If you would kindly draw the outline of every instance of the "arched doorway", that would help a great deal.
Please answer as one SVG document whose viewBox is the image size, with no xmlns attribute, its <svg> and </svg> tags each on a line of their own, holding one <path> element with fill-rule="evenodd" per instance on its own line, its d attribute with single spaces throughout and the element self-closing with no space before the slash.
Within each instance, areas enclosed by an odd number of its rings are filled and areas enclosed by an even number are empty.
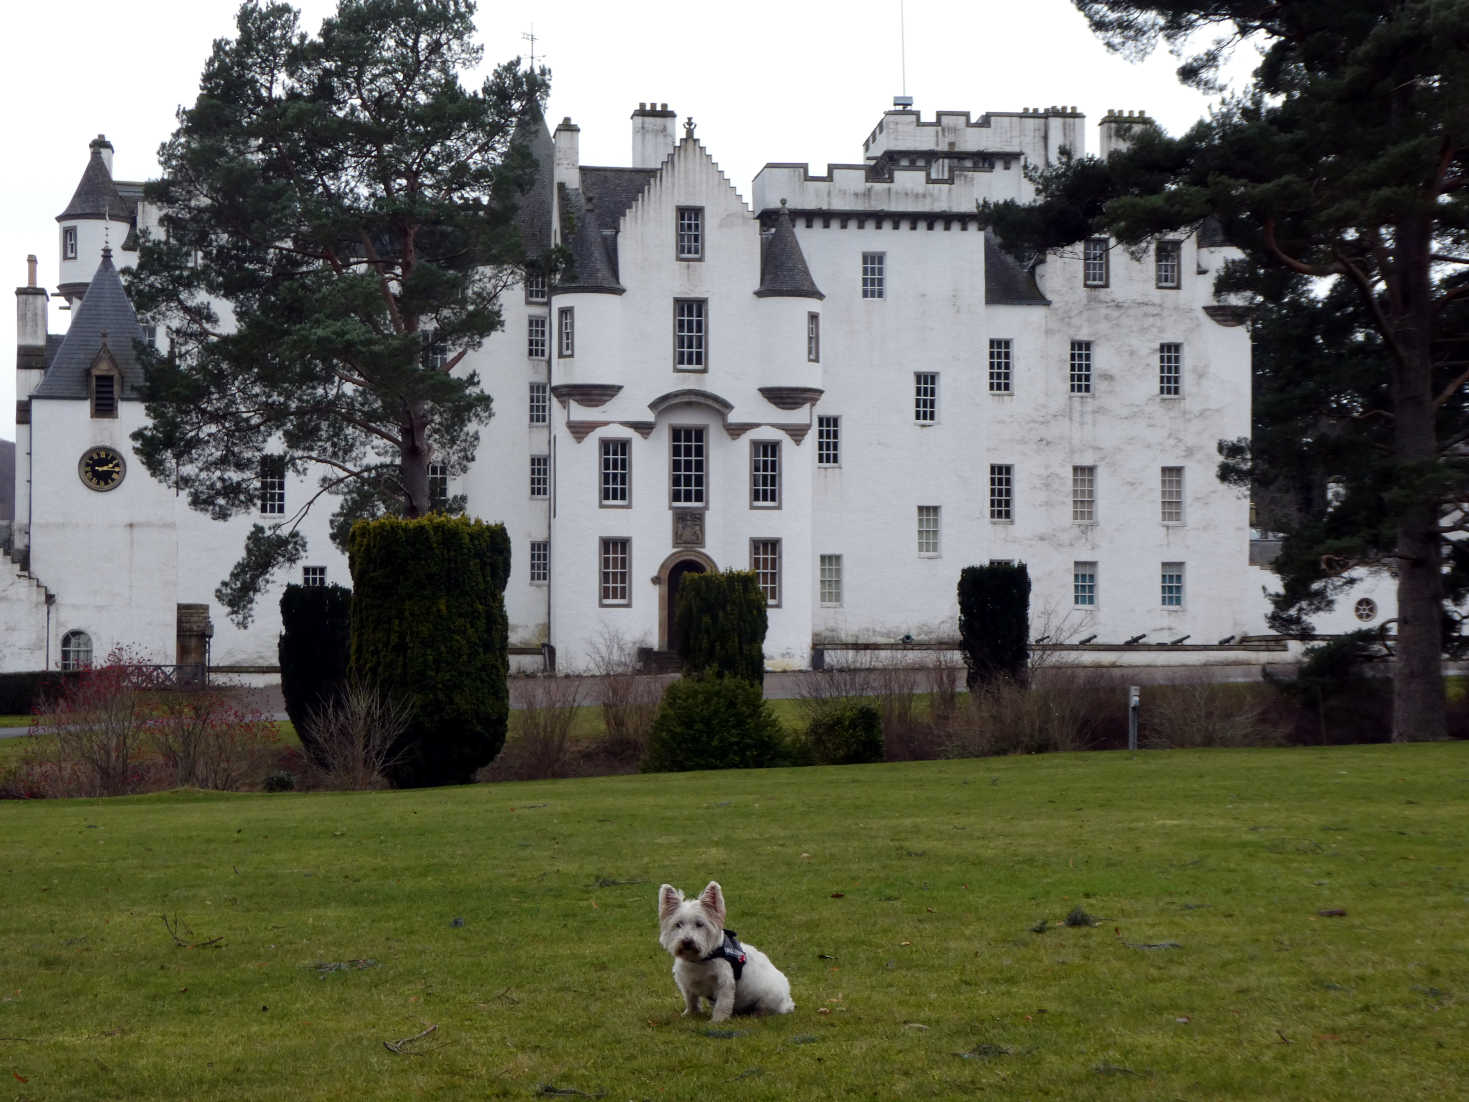
<svg viewBox="0 0 1469 1102">
<path fill-rule="evenodd" d="M 674 636 L 674 619 L 676 614 L 678 591 L 682 579 L 689 574 L 699 574 L 715 570 L 715 565 L 712 559 L 700 552 L 685 549 L 674 552 L 661 565 L 659 573 L 660 610 L 659 623 L 659 649 L 666 651 L 672 647 Z"/>
</svg>

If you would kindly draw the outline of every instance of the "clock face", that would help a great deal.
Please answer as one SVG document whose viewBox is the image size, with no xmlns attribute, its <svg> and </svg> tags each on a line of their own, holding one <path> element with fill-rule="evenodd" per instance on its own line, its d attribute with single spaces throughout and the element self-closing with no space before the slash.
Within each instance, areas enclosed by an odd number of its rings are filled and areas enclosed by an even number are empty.
<svg viewBox="0 0 1469 1102">
<path fill-rule="evenodd" d="M 87 487 L 95 491 L 104 492 L 115 488 L 122 482 L 125 472 L 125 462 L 122 455 L 112 447 L 98 446 L 86 451 L 79 462 L 78 471 L 80 478 Z"/>
</svg>

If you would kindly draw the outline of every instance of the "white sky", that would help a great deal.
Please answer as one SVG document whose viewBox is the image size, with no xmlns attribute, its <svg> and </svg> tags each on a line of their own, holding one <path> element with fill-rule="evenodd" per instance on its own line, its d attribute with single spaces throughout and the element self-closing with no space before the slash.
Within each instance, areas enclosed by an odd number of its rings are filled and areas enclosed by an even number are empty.
<svg viewBox="0 0 1469 1102">
<path fill-rule="evenodd" d="M 552 91 L 546 114 L 552 126 L 566 115 L 580 126 L 582 164 L 626 165 L 630 154 L 630 114 L 640 101 L 658 101 L 697 123 L 697 135 L 748 203 L 753 176 L 766 162 L 861 163 L 862 142 L 905 82 L 899 0 L 761 2 L 740 6 L 685 0 L 565 0 L 541 7 L 535 20 L 482 0 L 477 18 L 487 65 L 530 52 L 521 34 L 534 31 L 536 56 L 552 68 Z M 104 132 L 115 146 L 114 177 L 135 180 L 157 175 L 156 150 L 173 130 L 177 106 L 192 102 L 213 39 L 233 36 L 237 0 L 117 5 L 115 0 L 74 0 L 57 7 L 33 1 L 8 5 L 0 54 L 0 91 L 8 149 L 0 224 L 0 287 L 24 284 L 26 254 L 38 255 L 40 284 L 55 290 L 60 236 L 55 217 L 66 206 L 88 160 L 88 141 Z M 1140 65 L 1107 53 L 1068 0 L 906 0 L 906 90 L 927 120 L 938 110 L 1005 111 L 1074 104 L 1087 115 L 1089 151 L 1096 150 L 1096 124 L 1108 109 L 1145 109 L 1170 132 L 1179 133 L 1208 110 L 1205 98 L 1176 84 L 1174 60 L 1162 51 Z M 14 306 L 0 307 L 0 438 L 14 439 Z M 303 26 L 314 33 L 336 0 L 299 0 Z M 50 330 L 63 332 L 69 316 L 52 299 Z"/>
</svg>

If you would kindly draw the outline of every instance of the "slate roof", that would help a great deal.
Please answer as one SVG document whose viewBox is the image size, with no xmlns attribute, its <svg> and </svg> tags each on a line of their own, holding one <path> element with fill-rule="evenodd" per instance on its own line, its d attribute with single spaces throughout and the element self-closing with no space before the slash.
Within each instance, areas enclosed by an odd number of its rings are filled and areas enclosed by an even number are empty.
<svg viewBox="0 0 1469 1102">
<path fill-rule="evenodd" d="M 994 233 L 986 229 L 984 237 L 985 299 L 987 305 L 1049 305 L 1049 300 L 1041 293 L 1032 271 L 1025 268 L 1001 247 Z"/>
<path fill-rule="evenodd" d="M 821 299 L 825 297 L 814 282 L 795 233 L 788 210 L 783 205 L 777 214 L 774 228 L 761 238 L 761 283 L 755 294 L 759 297 L 804 297 Z"/>
<path fill-rule="evenodd" d="M 135 216 L 136 207 L 123 199 L 116 186 L 98 148 L 93 148 L 90 158 L 79 183 L 66 209 L 56 218 L 57 222 L 80 219 L 110 219 L 128 222 Z"/>
<path fill-rule="evenodd" d="M 141 328 L 112 260 L 111 249 L 104 248 L 101 262 L 60 346 L 50 360 L 45 376 L 31 397 L 41 399 L 86 399 L 90 397 L 89 372 L 100 350 L 104 336 L 109 350 L 122 376 L 121 398 L 139 399 L 144 381 L 143 372 L 136 355 L 135 343 L 143 339 Z"/>
<path fill-rule="evenodd" d="M 580 189 L 562 188 L 559 195 L 563 228 L 569 223 L 575 227 L 568 241 L 563 237 L 571 252 L 571 266 L 557 283 L 560 290 L 622 293 L 625 289 L 620 282 L 618 268 L 617 233 L 620 220 L 659 170 L 648 168 L 583 167 L 580 171 Z"/>
<path fill-rule="evenodd" d="M 528 191 L 520 196 L 517 217 L 523 247 L 529 257 L 542 257 L 552 249 L 552 198 L 554 194 L 554 142 L 539 109 L 532 107 L 522 117 L 517 125 L 514 141 L 527 147 L 537 166 L 536 178 Z"/>
<path fill-rule="evenodd" d="M 1209 215 L 1200 224 L 1197 231 L 1197 239 L 1199 247 L 1224 247 L 1229 245 L 1222 222 L 1217 216 Z"/>
</svg>

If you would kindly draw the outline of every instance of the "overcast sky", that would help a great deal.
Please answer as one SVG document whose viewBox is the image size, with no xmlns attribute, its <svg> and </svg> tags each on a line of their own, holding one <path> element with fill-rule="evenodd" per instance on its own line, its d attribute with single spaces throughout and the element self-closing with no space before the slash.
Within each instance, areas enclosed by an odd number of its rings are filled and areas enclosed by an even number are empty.
<svg viewBox="0 0 1469 1102">
<path fill-rule="evenodd" d="M 1087 115 L 1089 151 L 1096 150 L 1095 124 L 1108 109 L 1145 109 L 1170 132 L 1179 133 L 1209 109 L 1205 98 L 1176 84 L 1175 61 L 1162 51 L 1140 65 L 1109 54 L 1067 0 L 861 0 L 734 5 L 668 0 L 561 0 L 530 17 L 509 5 L 481 3 L 477 20 L 487 65 L 530 52 L 533 32 L 536 58 L 552 67 L 549 122 L 568 116 L 580 126 L 583 164 L 627 165 L 630 153 L 630 113 L 640 101 L 659 101 L 697 122 L 697 135 L 748 203 L 752 177 L 766 162 L 807 162 L 820 172 L 830 163 L 860 163 L 863 141 L 896 95 L 906 90 L 927 120 L 936 110 L 1003 111 L 1073 104 Z M 178 105 L 191 103 L 213 39 L 233 35 L 238 0 L 117 5 L 114 0 L 72 0 L 58 7 L 32 2 L 7 6 L 0 66 L 8 149 L 0 230 L 0 286 L 24 284 L 27 253 L 38 255 L 40 284 L 55 290 L 60 236 L 55 217 L 66 206 L 88 160 L 88 141 L 104 132 L 115 146 L 114 176 L 140 180 L 157 174 L 156 150 L 173 129 Z M 0 438 L 14 439 L 14 306 L 0 308 Z M 302 0 L 303 26 L 313 33 L 337 0 Z M 68 316 L 52 299 L 51 331 L 64 331 Z"/>
</svg>

